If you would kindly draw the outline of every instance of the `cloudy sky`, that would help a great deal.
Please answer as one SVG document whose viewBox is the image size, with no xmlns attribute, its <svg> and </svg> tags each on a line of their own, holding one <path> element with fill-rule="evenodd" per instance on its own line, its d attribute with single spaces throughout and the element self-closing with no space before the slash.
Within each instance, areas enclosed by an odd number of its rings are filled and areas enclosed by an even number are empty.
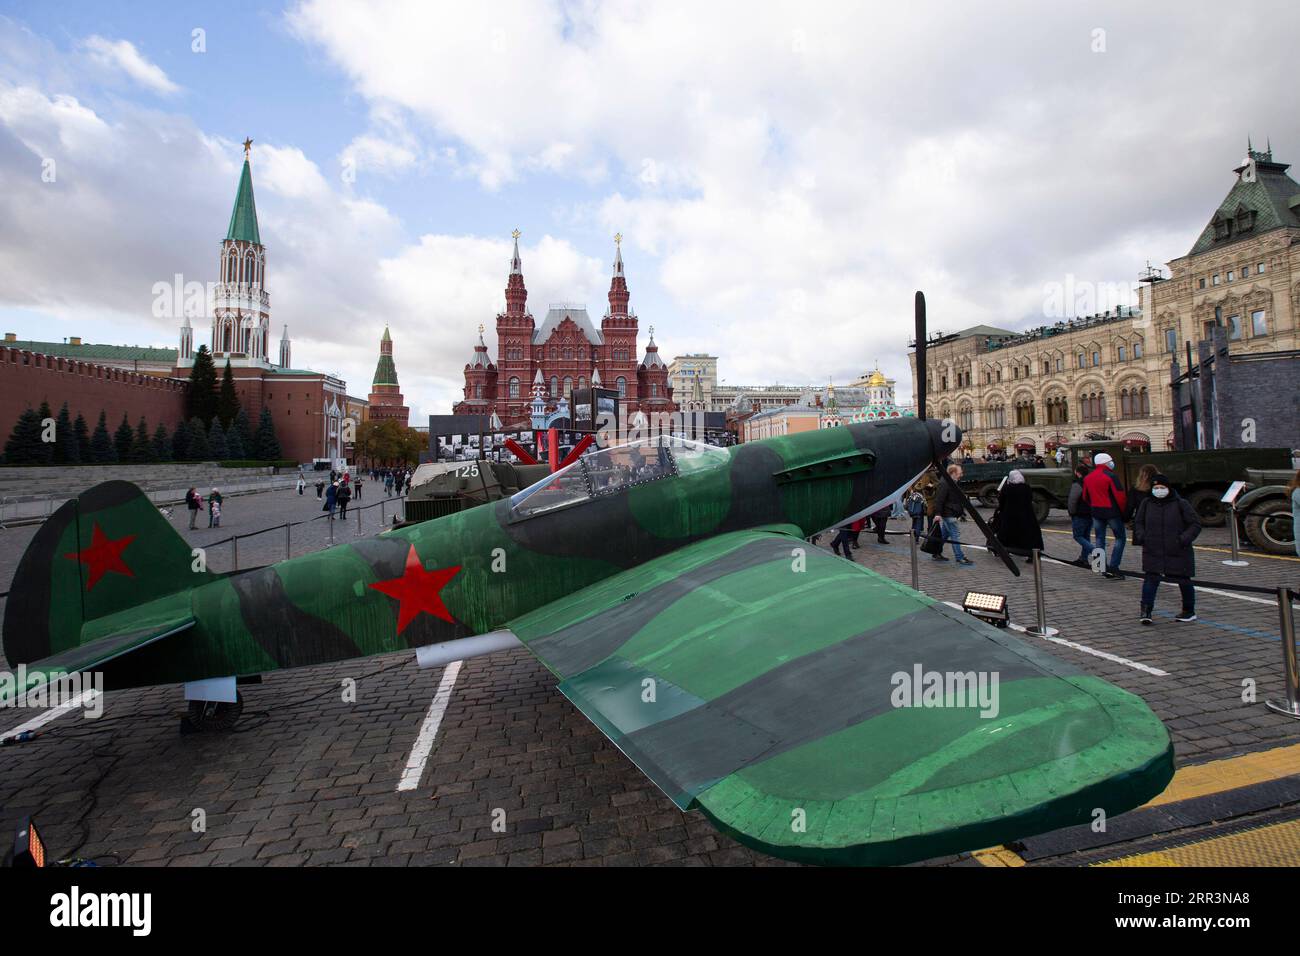
<svg viewBox="0 0 1300 956">
<path fill-rule="evenodd" d="M 1072 5 L 654 2 L 465 2 L 310 0 L 283 5 L 2 1 L 0 17 L 0 325 L 24 338 L 174 345 L 179 320 L 155 307 L 157 282 L 213 282 L 247 135 L 254 139 L 253 170 L 276 337 L 287 322 L 297 364 L 343 375 L 353 395 L 367 392 L 384 323 L 390 324 L 412 418 L 451 410 L 478 327 L 502 308 L 511 229 L 519 228 L 530 306 L 539 319 L 549 301 L 583 301 L 603 312 L 615 232 L 621 231 L 632 303 L 667 355 L 704 351 L 720 355 L 720 376 L 730 384 L 845 382 L 878 362 L 908 390 L 906 351 L 914 289 L 927 291 L 932 328 L 950 330 L 982 322 L 1017 328 L 1040 324 L 1054 284 L 1130 284 L 1144 265 L 1184 255 L 1230 185 L 1249 135 L 1284 161 L 1300 155 L 1294 108 L 1293 45 L 1300 14 L 1293 3 L 1243 3 L 1211 16 L 1186 3 Z"/>
</svg>

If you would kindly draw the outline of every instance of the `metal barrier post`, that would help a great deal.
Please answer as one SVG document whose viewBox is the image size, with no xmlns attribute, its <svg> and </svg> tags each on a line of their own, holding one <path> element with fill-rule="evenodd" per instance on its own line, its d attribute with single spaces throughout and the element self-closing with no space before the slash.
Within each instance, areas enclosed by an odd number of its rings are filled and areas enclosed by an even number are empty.
<svg viewBox="0 0 1300 956">
<path fill-rule="evenodd" d="M 356 534 L 361 536 L 362 532 L 362 508 L 356 508 L 357 527 Z"/>
<path fill-rule="evenodd" d="M 332 513 L 330 513 L 327 519 L 329 541 L 332 546 L 334 542 L 334 518 Z"/>
<path fill-rule="evenodd" d="M 1231 503 L 1228 517 L 1231 531 L 1231 559 L 1221 561 L 1224 565 L 1232 567 L 1243 567 L 1248 566 L 1249 562 L 1241 559 L 1239 552 L 1239 536 L 1235 500 Z"/>
<path fill-rule="evenodd" d="M 233 570 L 238 570 L 239 566 L 238 545 L 238 536 L 232 537 Z"/>
<path fill-rule="evenodd" d="M 385 525 L 385 503 L 382 498 L 379 503 L 381 511 L 381 530 Z"/>
<path fill-rule="evenodd" d="M 914 528 L 909 531 L 911 573 L 912 589 L 919 592 L 919 567 L 917 533 Z"/>
<path fill-rule="evenodd" d="M 1043 587 L 1041 569 L 1041 549 L 1033 549 L 1031 554 L 1037 614 L 1037 624 L 1026 628 L 1026 632 L 1037 636 L 1050 637 L 1059 634 L 1059 630 L 1048 626 L 1046 619 L 1045 601 Z"/>
<path fill-rule="evenodd" d="M 286 559 L 292 558 L 291 541 L 291 529 L 292 525 L 289 523 L 285 523 L 286 539 Z"/>
<path fill-rule="evenodd" d="M 1300 670 L 1297 666 L 1297 657 L 1295 644 L 1293 615 L 1291 606 L 1293 598 L 1292 591 L 1285 587 L 1278 587 L 1278 594 L 1281 637 L 1285 670 L 1286 688 L 1286 701 L 1267 700 L 1266 705 L 1269 709 L 1293 718 L 1300 718 Z"/>
</svg>

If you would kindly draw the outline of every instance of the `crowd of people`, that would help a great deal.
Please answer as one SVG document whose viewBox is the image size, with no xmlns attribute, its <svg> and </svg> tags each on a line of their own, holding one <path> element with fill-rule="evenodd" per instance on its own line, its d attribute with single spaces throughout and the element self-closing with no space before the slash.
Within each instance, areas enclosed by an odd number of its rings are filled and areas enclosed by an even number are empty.
<svg viewBox="0 0 1300 956">
<path fill-rule="evenodd" d="M 1153 624 L 1154 607 L 1160 584 L 1165 581 L 1178 585 L 1182 605 L 1174 620 L 1186 623 L 1196 621 L 1194 542 L 1202 531 L 1202 523 L 1193 506 L 1152 463 L 1142 466 L 1131 488 L 1126 489 L 1115 471 L 1117 465 L 1111 455 L 1098 453 L 1091 463 L 1081 463 L 1075 470 L 1067 507 L 1071 522 L 1071 536 L 1081 550 L 1072 564 L 1098 570 L 1104 579 L 1115 580 L 1126 577 L 1121 565 L 1130 530 L 1133 544 L 1142 549 L 1142 584 L 1139 621 L 1146 626 Z M 839 528 L 831 549 L 850 561 L 866 523 L 872 522 L 880 544 L 886 544 L 885 523 L 892 514 L 909 518 L 912 534 L 935 563 L 950 560 L 943 552 L 948 547 L 957 565 L 974 565 L 963 549 L 961 527 L 968 505 L 965 494 L 957 487 L 964 473 L 961 465 L 953 462 L 945 468 L 952 481 L 939 481 L 929 503 L 923 492 L 924 478 L 911 488 L 896 506 L 887 505 L 866 516 Z M 1033 492 L 1019 468 L 1010 471 L 998 492 L 998 505 L 988 525 L 997 541 L 1015 554 L 1044 550 L 1042 530 L 1034 509 Z M 1293 523 L 1300 528 L 1300 470 L 1288 485 Z M 1300 538 L 1295 546 L 1300 557 Z"/>
</svg>

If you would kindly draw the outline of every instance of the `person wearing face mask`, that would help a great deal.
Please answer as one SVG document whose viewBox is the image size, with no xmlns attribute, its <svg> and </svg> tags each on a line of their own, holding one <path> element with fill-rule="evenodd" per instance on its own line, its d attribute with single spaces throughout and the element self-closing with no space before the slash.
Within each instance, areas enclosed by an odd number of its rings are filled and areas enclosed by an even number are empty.
<svg viewBox="0 0 1300 956">
<path fill-rule="evenodd" d="M 1141 600 L 1141 624 L 1150 626 L 1153 622 L 1153 609 L 1159 585 L 1164 578 L 1178 583 L 1183 606 L 1175 619 L 1180 622 L 1196 621 L 1194 588 L 1189 580 L 1195 575 L 1193 543 L 1202 528 L 1193 506 L 1175 492 L 1164 475 L 1158 474 L 1152 479 L 1150 497 L 1142 501 L 1134 518 L 1134 543 L 1143 548 L 1142 565 L 1144 576 Z"/>
</svg>

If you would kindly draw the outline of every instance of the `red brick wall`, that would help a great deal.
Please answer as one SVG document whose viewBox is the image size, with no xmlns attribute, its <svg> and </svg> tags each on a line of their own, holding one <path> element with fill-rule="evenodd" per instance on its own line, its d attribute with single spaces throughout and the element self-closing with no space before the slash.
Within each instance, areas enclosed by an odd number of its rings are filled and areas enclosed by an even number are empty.
<svg viewBox="0 0 1300 956">
<path fill-rule="evenodd" d="M 161 420 L 170 433 L 183 415 L 184 383 L 176 381 L 13 348 L 0 348 L 0 438 L 0 442 L 7 438 L 19 415 L 28 407 L 38 410 L 42 401 L 47 401 L 55 417 L 66 400 L 72 420 L 81 412 L 92 433 L 102 409 L 106 414 L 110 433 L 120 424 L 124 411 L 133 428 L 143 414 L 151 434 Z"/>
</svg>

